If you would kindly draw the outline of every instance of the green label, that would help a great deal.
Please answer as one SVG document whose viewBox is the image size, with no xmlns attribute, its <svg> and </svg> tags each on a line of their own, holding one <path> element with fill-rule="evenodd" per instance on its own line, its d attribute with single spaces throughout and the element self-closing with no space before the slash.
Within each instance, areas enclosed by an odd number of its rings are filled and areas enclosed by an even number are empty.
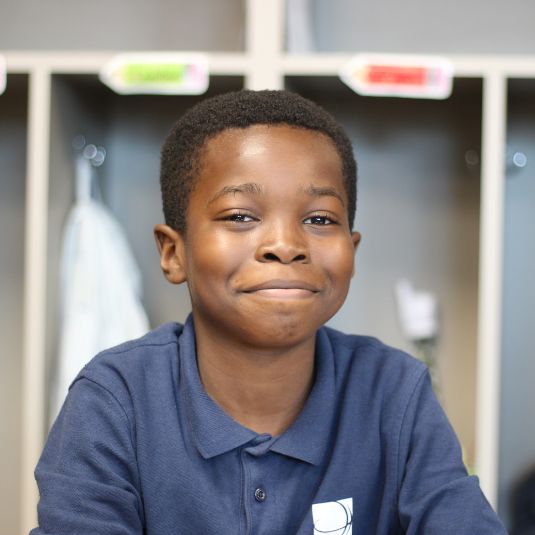
<svg viewBox="0 0 535 535">
<path fill-rule="evenodd" d="M 161 94 L 168 95 L 191 94 L 202 94 L 207 90 L 209 82 L 209 69 L 207 56 L 199 53 L 126 53 L 115 56 L 100 69 L 100 80 L 119 94 Z"/>
<path fill-rule="evenodd" d="M 186 66 L 182 64 L 173 64 L 169 63 L 155 64 L 149 64 L 133 63 L 123 66 L 121 74 L 124 82 L 131 85 L 160 83 L 173 84 L 179 84 L 183 82 L 186 71 Z"/>
</svg>

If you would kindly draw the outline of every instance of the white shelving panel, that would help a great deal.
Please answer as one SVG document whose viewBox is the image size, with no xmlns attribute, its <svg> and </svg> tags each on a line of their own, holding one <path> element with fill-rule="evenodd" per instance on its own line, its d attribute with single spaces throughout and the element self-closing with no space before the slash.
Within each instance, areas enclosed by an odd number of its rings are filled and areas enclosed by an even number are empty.
<svg viewBox="0 0 535 535">
<path fill-rule="evenodd" d="M 35 525 L 37 490 L 32 474 L 46 436 L 48 387 L 56 350 L 57 318 L 57 275 L 62 224 L 73 199 L 71 138 L 83 132 L 90 142 L 106 146 L 109 157 L 98 173 L 105 200 L 125 228 L 143 272 L 147 310 L 152 324 L 183 319 L 190 308 L 185 288 L 171 292 L 159 272 L 151 227 L 161 220 L 158 181 L 158 149 L 173 121 L 195 101 L 194 97 L 117 96 L 101 85 L 96 75 L 120 45 L 122 50 L 208 50 L 212 93 L 245 87 L 256 89 L 289 87 L 321 103 L 342 121 L 354 141 L 361 179 L 356 225 L 365 235 L 357 259 L 357 273 L 347 304 L 332 324 L 347 330 L 377 334 L 392 344 L 404 346 L 393 312 L 392 282 L 399 275 L 409 276 L 419 288 L 436 291 L 443 308 L 439 362 L 443 383 L 443 401 L 491 502 L 508 518 L 506 502 L 513 482 L 529 461 L 534 462 L 532 435 L 517 420 L 517 413 L 534 401 L 529 387 L 530 351 L 535 341 L 518 304 L 535 305 L 533 275 L 525 261 L 535 258 L 530 230 L 534 228 L 532 175 L 535 87 L 535 56 L 444 54 L 453 62 L 456 77 L 452 98 L 442 102 L 364 98 L 350 92 L 337 78 L 339 67 L 351 57 L 351 51 L 290 56 L 284 52 L 284 0 L 225 0 L 227 23 L 222 24 L 207 1 L 200 2 L 189 17 L 182 9 L 180 24 L 188 29 L 175 35 L 168 25 L 150 43 L 133 26 L 123 45 L 115 44 L 108 32 L 99 45 L 81 33 L 71 50 L 59 40 L 53 51 L 31 51 L 42 44 L 11 34 L 7 42 L 8 90 L 0 99 L 0 207 L 0 245 L 2 249 L 0 279 L 0 314 L 8 320 L 0 322 L 6 352 L 2 358 L 0 395 L 10 399 L 0 405 L 9 461 L 2 465 L 6 490 L 2 487 L 0 535 L 26 532 Z M 528 167 L 505 180 L 505 141 L 528 154 Z M 464 157 L 468 149 L 480 154 L 481 166 L 466 167 Z M 156 13 L 179 9 L 163 1 Z M 209 29 L 215 24 L 226 29 L 216 34 Z"/>
</svg>

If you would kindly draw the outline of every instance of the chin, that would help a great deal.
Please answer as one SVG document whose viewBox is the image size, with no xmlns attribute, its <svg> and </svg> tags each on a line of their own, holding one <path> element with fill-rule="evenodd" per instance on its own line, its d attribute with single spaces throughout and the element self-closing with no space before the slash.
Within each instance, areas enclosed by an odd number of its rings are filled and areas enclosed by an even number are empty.
<svg viewBox="0 0 535 535">
<path fill-rule="evenodd" d="M 310 321 L 310 317 L 303 319 L 280 314 L 281 315 L 265 315 L 257 320 L 254 325 L 242 324 L 239 334 L 243 341 L 257 347 L 268 348 L 282 348 L 297 345 L 306 341 L 315 336 L 316 331 L 323 325 L 323 321 Z"/>
</svg>

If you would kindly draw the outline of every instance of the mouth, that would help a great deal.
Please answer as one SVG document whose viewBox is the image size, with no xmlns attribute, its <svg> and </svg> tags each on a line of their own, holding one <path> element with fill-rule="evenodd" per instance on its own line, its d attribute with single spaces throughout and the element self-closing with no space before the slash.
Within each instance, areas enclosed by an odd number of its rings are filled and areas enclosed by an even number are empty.
<svg viewBox="0 0 535 535">
<path fill-rule="evenodd" d="M 246 293 L 266 297 L 280 299 L 292 299 L 309 298 L 319 292 L 319 289 L 313 285 L 305 281 L 295 280 L 287 280 L 278 279 L 266 281 L 249 287 L 243 292 Z"/>
</svg>

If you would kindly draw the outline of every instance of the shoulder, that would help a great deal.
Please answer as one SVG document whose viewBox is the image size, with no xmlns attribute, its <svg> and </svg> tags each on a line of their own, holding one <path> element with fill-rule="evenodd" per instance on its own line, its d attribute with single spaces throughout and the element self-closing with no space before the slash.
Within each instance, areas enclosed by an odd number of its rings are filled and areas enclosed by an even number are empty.
<svg viewBox="0 0 535 535">
<path fill-rule="evenodd" d="M 183 325 L 173 322 L 169 322 L 158 327 L 139 338 L 125 342 L 121 344 L 103 351 L 93 358 L 87 366 L 94 366 L 103 361 L 110 360 L 115 360 L 119 358 L 125 358 L 129 356 L 142 354 L 151 353 L 171 344 L 177 344 L 179 337 L 183 330 Z"/>
<path fill-rule="evenodd" d="M 338 381 L 343 381 L 347 388 L 357 387 L 363 392 L 367 392 L 375 398 L 385 396 L 392 396 L 398 401 L 407 403 L 416 388 L 427 374 L 427 368 L 424 363 L 403 351 L 390 346 L 371 336 L 354 335 L 346 334 L 328 327 L 323 327 L 318 334 L 331 349 L 335 367 L 335 373 Z"/>
<path fill-rule="evenodd" d="M 166 323 L 137 339 L 129 341 L 101 352 L 92 359 L 80 372 L 73 382 L 71 387 L 81 380 L 86 379 L 95 383 L 114 394 L 122 405 L 125 397 L 129 398 L 133 391 L 140 390 L 149 377 L 153 381 L 160 377 L 170 381 L 178 359 L 178 342 L 184 326 L 177 323 Z"/>
<path fill-rule="evenodd" d="M 87 364 L 82 372 L 93 372 L 102 371 L 107 368 L 120 368 L 124 365 L 130 369 L 137 364 L 138 366 L 143 364 L 147 361 L 156 361 L 176 352 L 176 347 L 184 326 L 177 323 L 166 323 L 151 331 L 137 339 L 129 341 L 103 351 L 96 356 Z"/>
<path fill-rule="evenodd" d="M 423 373 L 427 367 L 419 360 L 401 350 L 388 345 L 374 337 L 368 336 L 347 334 L 328 327 L 323 327 L 320 331 L 320 336 L 324 337 L 329 343 L 338 363 L 347 366 L 356 366 L 373 370 L 377 369 L 385 372 L 405 370 L 409 373 Z"/>
</svg>

